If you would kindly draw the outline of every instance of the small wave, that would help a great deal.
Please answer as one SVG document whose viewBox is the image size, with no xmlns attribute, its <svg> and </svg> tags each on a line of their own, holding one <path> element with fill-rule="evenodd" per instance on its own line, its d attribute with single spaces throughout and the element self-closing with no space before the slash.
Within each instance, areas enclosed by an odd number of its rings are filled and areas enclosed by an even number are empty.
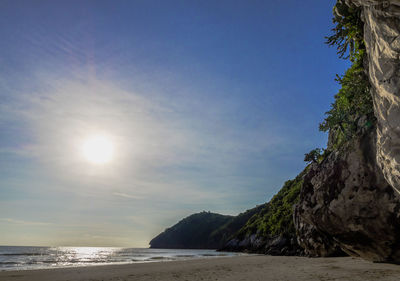
<svg viewBox="0 0 400 281">
<path fill-rule="evenodd" d="M 83 263 L 107 263 L 111 261 L 108 260 L 88 260 L 84 261 L 80 261 Z"/>
<path fill-rule="evenodd" d="M 168 258 L 164 257 L 160 256 L 162 257 L 152 257 L 148 259 L 150 260 L 159 260 L 166 259 Z"/>
<path fill-rule="evenodd" d="M 21 264 L 18 262 L 0 262 L 0 265 L 14 264 L 16 265 L 17 264 Z"/>
<path fill-rule="evenodd" d="M 129 257 L 133 255 L 137 257 L 145 257 L 149 255 L 140 254 L 132 253 L 119 253 L 116 255 L 123 257 Z"/>
<path fill-rule="evenodd" d="M 2 253 L 4 254 L 0 254 L 0 256 L 39 256 L 46 255 L 48 254 L 36 253 Z"/>
</svg>

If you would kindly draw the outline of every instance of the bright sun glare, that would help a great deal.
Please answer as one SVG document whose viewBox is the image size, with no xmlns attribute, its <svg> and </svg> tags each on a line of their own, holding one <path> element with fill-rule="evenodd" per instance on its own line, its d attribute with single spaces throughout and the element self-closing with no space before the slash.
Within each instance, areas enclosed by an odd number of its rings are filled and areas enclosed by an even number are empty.
<svg viewBox="0 0 400 281">
<path fill-rule="evenodd" d="M 97 164 L 104 164 L 108 162 L 112 159 L 113 153 L 114 148 L 112 142 L 107 138 L 103 136 L 96 136 L 87 139 L 84 143 L 82 149 L 84 155 L 87 160 L 92 163 Z"/>
</svg>

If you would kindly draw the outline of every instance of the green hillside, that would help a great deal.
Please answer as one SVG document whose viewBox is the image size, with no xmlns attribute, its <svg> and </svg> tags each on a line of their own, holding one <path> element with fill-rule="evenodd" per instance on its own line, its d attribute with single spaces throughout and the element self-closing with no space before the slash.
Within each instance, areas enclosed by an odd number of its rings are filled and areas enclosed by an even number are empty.
<svg viewBox="0 0 400 281">
<path fill-rule="evenodd" d="M 151 248 L 169 248 L 180 249 L 184 248 L 189 249 L 216 249 L 220 246 L 219 241 L 210 238 L 211 234 L 218 228 L 231 221 L 233 217 L 209 212 L 201 212 L 189 216 L 183 219 L 154 238 L 149 243 Z"/>
</svg>

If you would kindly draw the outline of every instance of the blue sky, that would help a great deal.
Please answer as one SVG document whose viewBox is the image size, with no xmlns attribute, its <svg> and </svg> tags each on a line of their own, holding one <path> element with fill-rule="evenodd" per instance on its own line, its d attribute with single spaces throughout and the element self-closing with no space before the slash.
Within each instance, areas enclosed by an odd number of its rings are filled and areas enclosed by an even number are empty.
<svg viewBox="0 0 400 281">
<path fill-rule="evenodd" d="M 334 1 L 265 1 L 0 1 L 0 123 L 0 245 L 70 245 L 146 247 L 149 240 L 165 228 L 191 213 L 206 210 L 228 214 L 235 214 L 269 200 L 280 188 L 285 180 L 293 178 L 302 170 L 304 154 L 313 148 L 325 146 L 327 136 L 318 131 L 318 126 L 339 88 L 334 79 L 336 73 L 343 73 L 348 63 L 337 58 L 336 51 L 323 43 L 332 28 L 331 13 Z M 107 164 L 97 165 L 84 160 L 81 149 L 85 139 L 98 135 L 106 136 L 114 146 L 114 156 Z"/>
</svg>

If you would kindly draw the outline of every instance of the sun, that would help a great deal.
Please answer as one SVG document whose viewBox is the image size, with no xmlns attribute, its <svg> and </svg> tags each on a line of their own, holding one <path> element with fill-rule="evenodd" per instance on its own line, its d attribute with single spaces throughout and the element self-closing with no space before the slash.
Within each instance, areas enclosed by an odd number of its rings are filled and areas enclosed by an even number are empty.
<svg viewBox="0 0 400 281">
<path fill-rule="evenodd" d="M 104 164 L 110 162 L 112 158 L 114 150 L 113 144 L 107 137 L 103 136 L 95 136 L 89 138 L 83 143 L 82 150 L 84 157 L 90 162 L 94 164 Z"/>
</svg>

